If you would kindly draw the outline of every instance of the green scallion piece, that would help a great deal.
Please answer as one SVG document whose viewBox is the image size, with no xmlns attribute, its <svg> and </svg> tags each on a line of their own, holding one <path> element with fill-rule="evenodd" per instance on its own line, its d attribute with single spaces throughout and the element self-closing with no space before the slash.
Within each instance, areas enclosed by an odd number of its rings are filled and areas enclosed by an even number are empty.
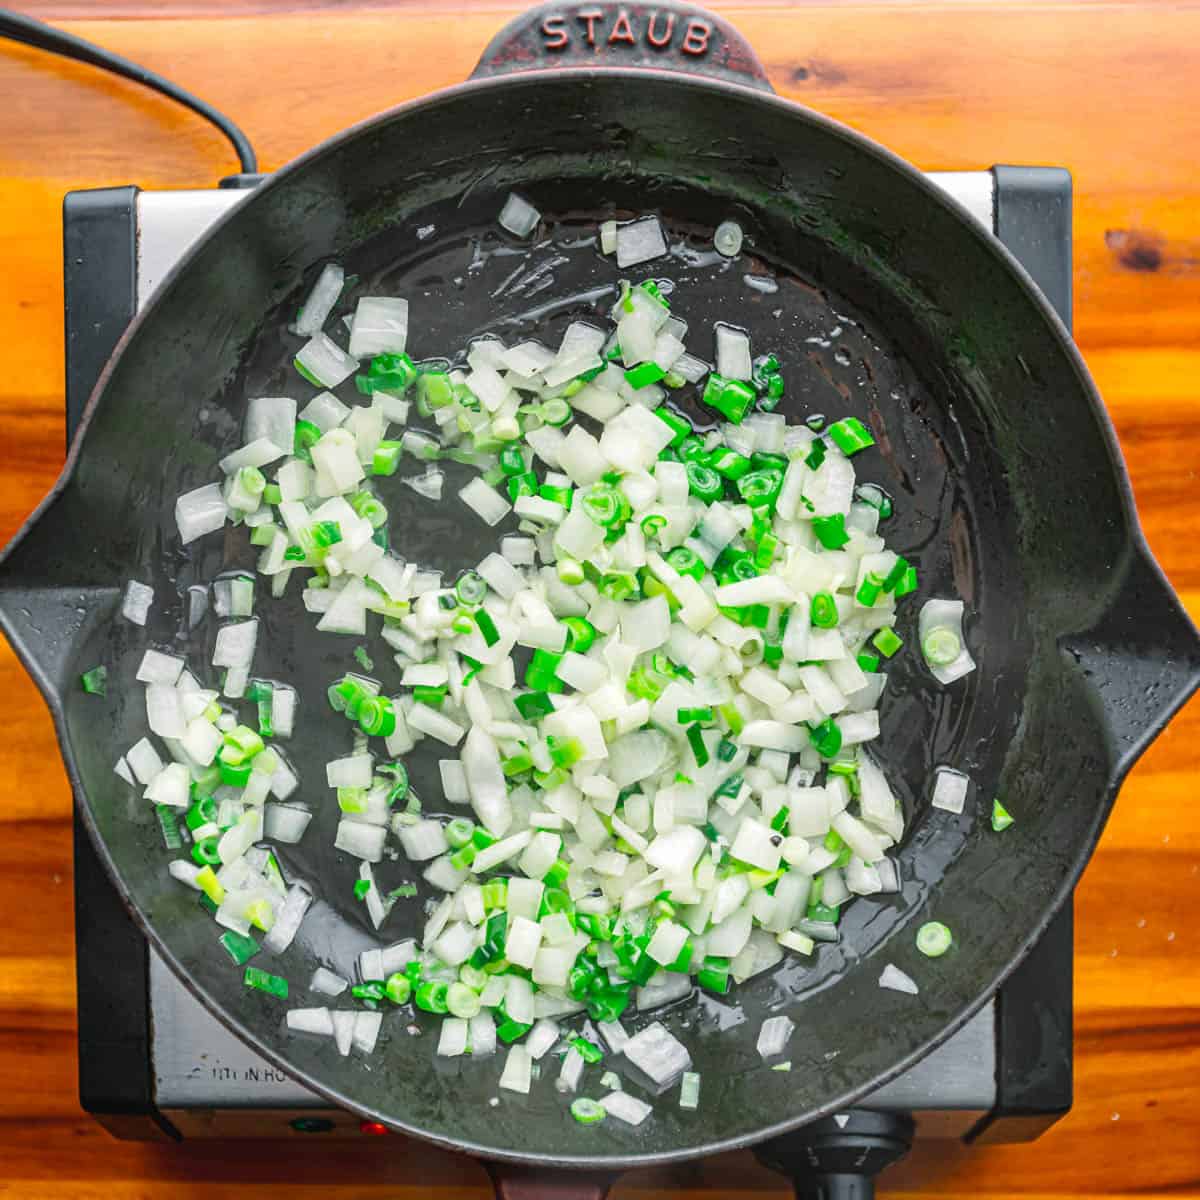
<svg viewBox="0 0 1200 1200">
<path fill-rule="evenodd" d="M 303 461 L 311 463 L 311 447 L 319 441 L 322 435 L 319 427 L 311 422 L 301 419 L 296 421 L 294 435 L 293 454 Z M 318 387 L 323 386 L 318 383 Z"/>
<path fill-rule="evenodd" d="M 573 415 L 573 410 L 567 401 L 561 397 L 548 400 L 541 405 L 540 412 L 541 419 L 549 426 L 559 427 L 567 423 Z"/>
<path fill-rule="evenodd" d="M 384 992 L 386 997 L 393 1005 L 402 1005 L 408 1002 L 412 992 L 412 983 L 407 976 L 402 973 L 394 973 L 385 981 Z"/>
<path fill-rule="evenodd" d="M 895 586 L 894 593 L 895 597 L 901 597 L 917 590 L 918 584 L 918 577 L 916 569 L 911 564 L 906 567 L 904 574 L 899 583 Z"/>
<path fill-rule="evenodd" d="M 588 1064 L 595 1064 L 601 1062 L 604 1056 L 600 1047 L 586 1038 L 581 1036 L 571 1040 L 571 1046 L 575 1048 Z"/>
<path fill-rule="evenodd" d="M 845 455 L 851 456 L 875 444 L 875 440 L 864 424 L 855 417 L 847 417 L 832 424 L 827 431 L 828 435 Z"/>
<path fill-rule="evenodd" d="M 230 956 L 236 965 L 242 966 L 259 951 L 259 944 L 251 937 L 243 935 L 233 930 L 229 930 L 222 934 L 218 941 Z M 286 985 L 283 996 L 286 997 Z"/>
<path fill-rule="evenodd" d="M 452 819 L 447 825 L 444 831 L 447 842 L 452 848 L 457 849 L 469 843 L 475 830 L 475 825 L 470 819 L 461 817 Z"/>
<path fill-rule="evenodd" d="M 954 630 L 944 627 L 936 627 L 929 630 L 922 642 L 921 648 L 924 657 L 929 666 L 942 667 L 947 666 L 955 661 L 961 653 L 961 641 Z"/>
<path fill-rule="evenodd" d="M 391 763 L 381 765 L 376 768 L 377 773 L 392 780 L 387 799 L 390 806 L 394 805 L 407 796 L 409 791 L 409 777 L 407 769 L 401 761 L 396 761 Z"/>
<path fill-rule="evenodd" d="M 878 600 L 884 586 L 884 578 L 874 572 L 868 572 L 864 577 L 856 593 L 856 601 L 864 607 L 872 607 Z"/>
<path fill-rule="evenodd" d="M 845 531 L 844 514 L 838 513 L 833 515 L 814 518 L 811 523 L 814 532 L 823 547 L 832 550 L 839 549 L 849 542 L 849 534 Z"/>
<path fill-rule="evenodd" d="M 820 755 L 824 758 L 830 759 L 837 755 L 842 745 L 842 734 L 840 729 L 831 717 L 818 724 L 809 728 L 810 740 Z"/>
<path fill-rule="evenodd" d="M 703 989 L 719 994 L 724 994 L 728 991 L 730 983 L 730 959 L 706 955 L 701 969 L 697 974 L 697 982 Z"/>
<path fill-rule="evenodd" d="M 902 639 L 889 627 L 884 627 L 879 630 L 872 639 L 872 645 L 886 658 L 891 658 L 903 645 Z"/>
<path fill-rule="evenodd" d="M 944 924 L 940 922 L 927 922 L 920 927 L 916 936 L 916 948 L 924 955 L 931 958 L 941 957 L 950 949 L 953 940 L 951 930 Z"/>
<path fill-rule="evenodd" d="M 107 688 L 107 668 L 103 665 L 99 665 L 81 674 L 80 679 L 83 690 L 86 694 L 105 696 Z"/>
<path fill-rule="evenodd" d="M 496 644 L 499 640 L 499 634 L 492 617 L 485 609 L 479 608 L 472 614 L 486 645 L 490 647 Z"/>
<path fill-rule="evenodd" d="M 288 985 L 287 980 L 255 967 L 247 967 L 245 972 L 244 979 L 245 986 L 265 992 L 279 999 L 288 999 Z"/>
<path fill-rule="evenodd" d="M 626 383 L 635 390 L 658 382 L 663 379 L 666 372 L 655 362 L 643 362 L 625 371 L 624 378 Z"/>
<path fill-rule="evenodd" d="M 547 738 L 547 745 L 551 759 L 557 766 L 569 769 L 582 760 L 585 750 L 583 743 L 576 737 L 561 737 L 550 734 Z"/>
<path fill-rule="evenodd" d="M 819 628 L 831 628 L 836 626 L 839 620 L 837 608 L 834 598 L 831 593 L 822 591 L 814 594 L 812 598 L 810 613 L 811 624 Z"/>
<path fill-rule="evenodd" d="M 622 492 L 609 484 L 598 483 L 593 485 L 584 492 L 581 501 L 584 511 L 596 524 L 608 529 L 620 528 L 629 518 L 632 509 L 629 502 Z"/>
<path fill-rule="evenodd" d="M 191 850 L 193 860 L 200 866 L 211 866 L 216 867 L 221 865 L 218 847 L 219 839 L 215 836 L 209 836 L 193 843 Z"/>
<path fill-rule="evenodd" d="M 553 703 L 548 694 L 544 692 L 532 692 L 519 695 L 514 698 L 514 702 L 521 716 L 528 720 L 534 721 L 554 711 Z"/>
<path fill-rule="evenodd" d="M 707 569 L 704 563 L 694 551 L 685 546 L 676 546 L 666 553 L 664 561 L 681 575 L 686 575 L 698 581 L 702 579 Z"/>
<path fill-rule="evenodd" d="M 413 688 L 413 701 L 435 708 L 440 708 L 445 702 L 448 692 L 448 684 L 440 685 L 420 685 Z M 395 726 L 394 714 L 392 720 L 393 731 Z"/>
<path fill-rule="evenodd" d="M 607 1115 L 606 1110 L 599 1102 L 585 1097 L 578 1097 L 571 1102 L 570 1109 L 571 1115 L 580 1124 L 589 1125 L 604 1121 Z"/>
<path fill-rule="evenodd" d="M 379 476 L 391 476 L 395 474 L 401 464 L 402 456 L 402 449 L 400 441 L 384 440 L 378 443 L 374 452 L 372 460 L 372 474 Z"/>
<path fill-rule="evenodd" d="M 999 832 L 1006 830 L 1014 823 L 1014 819 L 998 798 L 994 798 L 992 807 L 991 824 L 994 831 Z"/>
<path fill-rule="evenodd" d="M 597 636 L 597 631 L 594 625 L 588 619 L 578 616 L 568 616 L 560 619 L 567 631 L 566 650 L 582 654 L 586 652 L 593 644 Z"/>
<path fill-rule="evenodd" d="M 713 469 L 699 462 L 690 461 L 686 463 L 686 471 L 689 493 L 708 505 L 721 498 L 724 493 L 724 480 Z"/>
<path fill-rule="evenodd" d="M 443 981 L 426 981 L 419 984 L 416 989 L 415 998 L 416 1006 L 425 1011 L 441 1014 L 445 1014 L 448 1010 L 448 1001 L 449 985 Z"/>
<path fill-rule="evenodd" d="M 772 512 L 782 486 L 783 472 L 773 468 L 752 471 L 744 476 L 735 484 L 743 501 L 756 510 L 765 508 Z"/>
<path fill-rule="evenodd" d="M 687 727 L 686 735 L 695 760 L 698 767 L 704 767 L 711 759 L 703 737 L 703 728 L 700 722 Z"/>
</svg>

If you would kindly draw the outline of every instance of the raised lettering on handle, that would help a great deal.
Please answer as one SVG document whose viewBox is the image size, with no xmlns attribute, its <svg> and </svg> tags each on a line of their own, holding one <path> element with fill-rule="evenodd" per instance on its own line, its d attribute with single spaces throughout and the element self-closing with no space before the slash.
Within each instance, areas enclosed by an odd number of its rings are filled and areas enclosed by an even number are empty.
<svg viewBox="0 0 1200 1200">
<path fill-rule="evenodd" d="M 701 8 L 669 0 L 652 3 L 608 4 L 590 3 L 549 3 L 540 5 L 512 21 L 489 44 L 471 77 L 477 78 L 542 69 L 625 67 L 674 71 L 735 82 L 772 91 L 760 61 L 739 33 L 721 18 Z"/>
</svg>

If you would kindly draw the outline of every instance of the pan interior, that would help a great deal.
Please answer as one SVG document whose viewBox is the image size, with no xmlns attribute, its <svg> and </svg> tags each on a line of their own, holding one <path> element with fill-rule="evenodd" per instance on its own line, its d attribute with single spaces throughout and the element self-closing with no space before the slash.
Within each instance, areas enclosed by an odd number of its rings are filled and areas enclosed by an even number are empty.
<svg viewBox="0 0 1200 1200">
<path fill-rule="evenodd" d="M 868 1088 L 962 1019 L 1012 963 L 1084 860 L 1105 808 L 1108 760 L 1096 710 L 1058 646 L 1100 611 L 1126 533 L 1102 429 L 1058 336 L 996 253 L 915 176 L 809 115 L 733 89 L 610 76 L 570 84 L 571 123 L 557 122 L 559 79 L 483 85 L 380 119 L 288 170 L 204 242 L 132 337 L 99 398 L 76 474 L 46 524 L 88 529 L 87 545 L 68 556 L 93 610 L 130 576 L 154 584 L 158 598 L 148 631 L 98 619 L 61 677 L 107 662 L 110 694 L 102 701 L 65 688 L 68 738 L 93 821 L 122 887 L 171 960 L 216 1010 L 286 1067 L 344 1103 L 426 1137 L 498 1155 L 576 1162 L 692 1153 L 764 1135 Z M 333 257 L 357 278 L 336 314 L 367 293 L 409 297 L 413 357 L 455 354 L 477 333 L 557 343 L 567 322 L 610 308 L 618 279 L 670 279 L 692 352 L 711 359 L 713 320 L 737 322 L 784 364 L 787 417 L 856 415 L 876 428 L 880 447 L 857 459 L 860 478 L 881 484 L 896 501 L 887 543 L 917 563 L 922 589 L 904 605 L 898 632 L 912 644 L 918 607 L 927 596 L 961 596 L 979 671 L 947 691 L 936 687 L 910 650 L 890 668 L 879 751 L 912 822 L 900 855 L 902 894 L 856 901 L 842 918 L 842 942 L 745 984 L 726 1000 L 705 996 L 633 1020 L 664 1020 L 687 1044 L 704 1084 L 700 1110 L 682 1113 L 668 1094 L 642 1128 L 577 1126 L 546 1079 L 527 1098 L 497 1091 L 499 1061 L 436 1060 L 434 1024 L 392 1012 L 373 1059 L 340 1058 L 331 1042 L 286 1037 L 280 1003 L 244 988 L 192 894 L 172 883 L 152 810 L 111 774 L 112 761 L 146 729 L 136 666 L 146 643 L 182 651 L 207 672 L 216 622 L 187 629 L 183 596 L 224 569 L 254 564 L 243 531 L 230 529 L 179 551 L 171 514 L 175 496 L 216 477 L 215 460 L 237 446 L 246 395 L 313 395 L 288 365 L 300 342 L 286 330 L 321 264 Z M 316 636 L 294 580 L 281 602 L 259 590 L 257 674 L 294 683 L 304 699 L 290 752 L 316 816 L 301 846 L 283 848 L 284 869 L 314 886 L 318 899 L 290 952 L 263 965 L 290 979 L 294 1007 L 318 1002 L 305 988 L 318 963 L 350 976 L 358 951 L 420 932 L 422 902 L 400 902 L 378 939 L 351 893 L 357 863 L 331 851 L 337 808 L 324 784 L 323 761 L 349 751 L 348 726 L 324 707 L 324 688 L 352 665 L 354 639 Z M 431 505 L 395 479 L 383 481 L 397 551 L 453 575 L 495 547 L 496 538 L 454 496 L 469 474 L 448 463 L 444 501 Z M 622 273 L 594 245 L 599 218 L 658 212 L 670 234 L 671 256 Z M 927 808 L 931 767 L 940 762 L 968 772 L 978 783 L 961 818 Z M 796 1021 L 789 1075 L 763 1069 L 754 1046 L 762 1018 L 780 1011 Z M 494 217 L 513 186 L 547 215 L 533 247 L 504 235 Z M 956 950 L 935 964 L 916 955 L 912 932 L 932 915 L 954 927 Z M 433 751 L 425 742 L 409 763 L 427 812 L 444 812 Z M 711 252 L 712 227 L 732 217 L 746 229 L 747 249 L 733 262 Z M 919 980 L 918 998 L 879 990 L 876 980 L 889 961 Z M 1000 839 L 985 816 L 998 793 L 1019 819 Z M 384 890 L 418 875 L 402 858 L 379 867 Z M 369 646 L 386 687 L 399 679 L 379 639 Z M 600 1068 L 589 1069 L 580 1094 L 598 1095 Z M 712 130 L 741 131 L 714 145 Z"/>
</svg>

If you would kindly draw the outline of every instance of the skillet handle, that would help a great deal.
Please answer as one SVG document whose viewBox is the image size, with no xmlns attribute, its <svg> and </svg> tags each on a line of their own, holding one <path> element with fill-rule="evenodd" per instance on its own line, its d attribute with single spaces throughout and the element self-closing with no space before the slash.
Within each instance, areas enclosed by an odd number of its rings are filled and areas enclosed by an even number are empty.
<svg viewBox="0 0 1200 1200">
<path fill-rule="evenodd" d="M 744 38 L 727 22 L 708 10 L 676 0 L 623 4 L 576 1 L 564 3 L 542 3 L 512 20 L 490 42 L 470 78 L 475 79 L 536 70 L 613 67 L 664 70 L 742 84 L 773 93 L 761 62 Z"/>
<path fill-rule="evenodd" d="M 492 1181 L 497 1200 L 605 1200 L 619 1173 L 615 1171 L 573 1171 L 488 1160 L 483 1163 Z"/>
</svg>

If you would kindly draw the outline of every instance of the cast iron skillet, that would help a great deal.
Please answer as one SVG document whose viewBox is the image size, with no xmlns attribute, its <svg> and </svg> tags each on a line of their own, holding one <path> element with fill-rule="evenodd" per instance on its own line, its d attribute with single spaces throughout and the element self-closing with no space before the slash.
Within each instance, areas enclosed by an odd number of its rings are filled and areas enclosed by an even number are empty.
<svg viewBox="0 0 1200 1200">
<path fill-rule="evenodd" d="M 1031 947 L 1079 876 L 1129 765 L 1198 684 L 1198 638 L 1145 547 L 1110 423 L 1065 330 L 1010 256 L 913 169 L 858 135 L 774 96 L 741 38 L 711 15 L 660 3 L 654 10 L 545 8 L 515 22 L 490 46 L 473 81 L 382 115 L 327 143 L 263 183 L 184 259 L 126 335 L 102 376 L 60 482 L 7 551 L 0 573 L 2 626 L 49 701 L 81 812 L 120 892 L 166 961 L 222 1020 L 283 1070 L 345 1107 L 426 1139 L 493 1159 L 589 1168 L 664 1162 L 754 1142 L 845 1106 L 895 1075 L 963 1024 Z M 500 1063 L 434 1059 L 430 1026 L 393 1014 L 370 1062 L 283 1033 L 283 1005 L 243 987 L 190 893 L 171 882 L 151 808 L 112 774 L 113 758 L 145 732 L 135 667 L 148 642 L 209 659 L 215 622 L 187 629 L 185 589 L 251 559 L 239 530 L 180 549 L 171 513 L 175 495 L 216 478 L 216 458 L 238 444 L 245 395 L 281 390 L 310 395 L 285 365 L 297 346 L 284 329 L 323 261 L 338 258 L 369 288 L 411 297 L 413 353 L 433 355 L 490 325 L 506 337 L 536 333 L 555 343 L 567 321 L 609 301 L 618 273 L 587 244 L 599 216 L 658 210 L 671 231 L 674 257 L 626 274 L 674 278 L 700 354 L 713 316 L 739 312 L 759 349 L 775 348 L 791 381 L 787 413 L 855 413 L 874 428 L 881 448 L 866 470 L 897 499 L 888 541 L 918 562 L 923 587 L 899 626 L 911 642 L 918 604 L 930 595 L 963 597 L 978 672 L 943 691 L 906 655 L 896 664 L 885 703 L 882 747 L 909 813 L 901 895 L 853 904 L 838 948 L 822 948 L 813 969 L 793 960 L 739 989 L 734 1002 L 692 1001 L 657 1014 L 686 1041 L 705 1083 L 700 1110 L 684 1114 L 670 1096 L 641 1128 L 576 1126 L 551 1086 L 492 1105 Z M 349 974 L 357 950 L 377 943 L 350 891 L 355 866 L 330 850 L 335 813 L 322 786 L 321 762 L 344 751 L 346 731 L 314 706 L 304 712 L 293 754 L 317 820 L 284 866 L 313 884 L 320 899 L 293 948 L 273 967 L 292 981 L 297 1005 L 318 961 Z M 347 666 L 347 644 L 313 636 L 293 591 L 281 604 L 259 601 L 264 625 L 255 672 L 290 680 L 312 697 Z M 434 509 L 399 485 L 389 495 L 396 548 L 451 570 L 472 564 L 493 540 L 453 499 Z M 548 214 L 541 245 L 529 254 L 500 235 L 493 218 L 512 187 Z M 961 819 L 928 809 L 929 768 L 945 761 L 979 782 Z M 754 1047 L 761 1019 L 778 1011 L 796 1020 L 790 1075 L 761 1069 Z M 115 618 L 125 580 L 152 581 L 159 599 L 146 632 Z M 731 267 L 704 257 L 713 225 L 731 215 L 747 229 L 748 251 Z M 930 916 L 954 926 L 956 949 L 934 964 L 916 954 L 912 934 Z M 918 998 L 879 990 L 876 979 L 889 961 L 920 981 Z M 99 661 L 111 671 L 107 700 L 83 695 L 77 676 Z M 428 755 L 410 763 L 428 809 L 440 810 Z M 1017 823 L 998 837 L 985 820 L 993 794 L 1002 796 Z M 388 943 L 420 927 L 415 905 L 386 926 Z M 744 275 L 776 280 L 773 293 L 746 285 Z"/>
</svg>

